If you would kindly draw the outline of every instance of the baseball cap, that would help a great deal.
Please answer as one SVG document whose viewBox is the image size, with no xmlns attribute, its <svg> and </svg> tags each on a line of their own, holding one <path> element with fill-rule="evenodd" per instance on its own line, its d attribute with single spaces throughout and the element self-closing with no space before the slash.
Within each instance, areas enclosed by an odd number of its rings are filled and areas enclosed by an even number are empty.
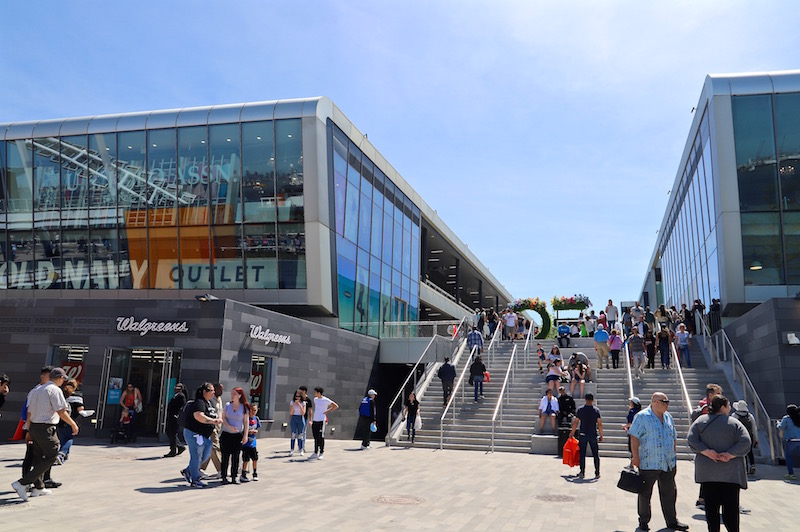
<svg viewBox="0 0 800 532">
<path fill-rule="evenodd" d="M 641 403 L 639 398 L 634 396 L 629 399 L 629 401 L 637 405 L 640 405 L 641 407 Z"/>
<path fill-rule="evenodd" d="M 51 379 L 62 378 L 67 378 L 67 374 L 66 374 L 65 370 L 59 367 L 55 367 L 57 368 L 52 369 L 50 373 L 50 377 Z"/>
<path fill-rule="evenodd" d="M 377 395 L 377 391 L 373 390 L 375 389 L 371 389 L 366 393 L 369 395 Z"/>
</svg>

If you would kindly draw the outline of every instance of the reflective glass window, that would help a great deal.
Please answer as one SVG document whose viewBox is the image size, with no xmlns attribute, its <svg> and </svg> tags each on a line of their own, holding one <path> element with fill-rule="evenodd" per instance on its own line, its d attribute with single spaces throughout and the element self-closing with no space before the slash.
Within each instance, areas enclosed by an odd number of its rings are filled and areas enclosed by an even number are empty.
<svg viewBox="0 0 800 532">
<path fill-rule="evenodd" d="M 241 219 L 240 215 L 241 191 L 241 170 L 239 124 L 210 125 L 209 130 L 210 157 L 209 166 L 209 186 L 212 205 L 212 224 L 230 224 Z"/>
<path fill-rule="evenodd" d="M 361 165 L 362 153 L 354 144 L 350 143 L 349 147 L 348 164 L 347 181 L 358 188 L 361 180 Z"/>
<path fill-rule="evenodd" d="M 148 188 L 150 209 L 148 215 L 148 265 L 150 273 L 150 288 L 161 289 L 180 288 L 181 277 L 178 248 L 178 212 L 176 130 L 172 129 L 147 131 Z"/>
<path fill-rule="evenodd" d="M 764 211 L 777 210 L 778 206 L 774 134 L 773 126 L 772 101 L 770 95 L 758 95 L 754 96 L 736 96 L 732 98 L 734 134 L 739 191 L 740 211 Z"/>
<path fill-rule="evenodd" d="M 333 144 L 334 190 L 335 216 L 335 220 L 336 234 L 344 235 L 345 205 L 348 147 L 348 139 L 338 128 L 334 127 Z"/>
<path fill-rule="evenodd" d="M 90 278 L 90 240 L 88 216 L 89 212 L 89 157 L 86 135 L 61 138 L 61 192 L 62 200 L 60 241 L 58 246 L 62 263 L 61 268 L 60 287 L 70 289 L 87 289 L 92 286 Z"/>
<path fill-rule="evenodd" d="M 8 221 L 6 211 L 6 200 L 5 193 L 6 187 L 5 156 L 5 142 L 0 140 L 0 289 L 7 289 L 8 273 L 10 265 L 9 249 L 7 239 L 7 235 Z"/>
<path fill-rule="evenodd" d="M 273 121 L 246 123 L 242 124 L 242 192 L 244 204 L 244 222 L 277 222 L 277 203 L 275 189 L 275 159 L 273 131 Z"/>
<path fill-rule="evenodd" d="M 745 285 L 779 285 L 784 284 L 783 258 L 779 215 L 775 213 L 741 213 L 742 247 Z"/>
<path fill-rule="evenodd" d="M 278 201 L 278 222 L 304 222 L 303 185 L 303 157 L 301 127 L 301 122 L 298 118 L 291 120 L 279 120 L 275 122 L 276 172 L 276 189 Z"/>
<path fill-rule="evenodd" d="M 278 230 L 279 287 L 283 289 L 299 289 L 306 288 L 306 257 L 304 223 L 278 223 Z"/>
<path fill-rule="evenodd" d="M 368 334 L 373 337 L 379 337 L 380 331 L 380 286 L 381 280 L 379 270 L 378 273 L 371 269 L 369 279 L 369 304 L 368 317 L 369 321 L 368 326 Z"/>
<path fill-rule="evenodd" d="M 339 316 L 339 327 L 348 330 L 353 330 L 353 322 L 355 307 L 355 291 L 356 269 L 355 259 L 356 255 L 356 246 L 337 235 L 337 278 L 338 294 Z"/>
<path fill-rule="evenodd" d="M 209 163 L 207 130 L 205 126 L 178 128 L 177 200 L 180 230 L 180 277 L 183 289 L 206 289 L 212 287 L 212 270 L 210 266 L 210 243 L 208 223 L 209 205 L 211 194 L 211 174 L 217 175 L 222 171 L 217 167 L 212 168 Z M 242 276 L 242 261 L 235 248 L 235 240 L 234 228 L 228 228 L 229 240 L 228 245 L 215 241 L 216 249 L 226 250 L 230 249 L 239 272 L 240 282 Z M 224 268 L 228 265 L 220 264 L 218 268 Z M 242 282 L 234 288 L 242 288 Z M 233 129 L 238 133 L 238 127 Z"/>
<path fill-rule="evenodd" d="M 241 239 L 240 247 L 244 251 L 246 270 L 247 289 L 263 288 L 272 289 L 278 288 L 278 270 L 276 225 L 272 222 L 262 224 L 244 224 L 244 236 Z"/>
<path fill-rule="evenodd" d="M 117 156 L 116 135 L 112 133 L 89 135 L 88 163 L 89 167 L 89 249 L 91 288 L 100 289 L 120 289 L 120 266 L 118 258 L 119 245 L 116 202 L 117 192 L 116 164 Z"/>
<path fill-rule="evenodd" d="M 796 212 L 788 212 L 784 214 L 784 235 L 785 243 L 784 247 L 786 254 L 786 284 L 791 285 L 800 285 L 800 213 Z"/>
<path fill-rule="evenodd" d="M 34 279 L 36 288 L 43 289 L 61 287 L 61 261 L 60 245 L 61 241 L 59 211 L 60 203 L 60 165 L 59 140 L 53 137 L 44 139 L 32 139 L 31 144 L 33 151 L 33 184 L 34 256 L 36 272 Z M 80 180 L 82 208 L 79 214 L 80 218 L 79 225 L 86 231 L 87 224 L 86 194 L 86 174 L 84 165 Z M 88 270 L 82 279 L 88 289 Z M 85 145 L 81 162 L 85 162 Z M 84 269 L 89 264 L 83 264 Z M 86 137 L 82 137 L 84 144 Z"/>
<path fill-rule="evenodd" d="M 144 131 L 120 132 L 117 138 L 117 147 L 119 155 L 117 162 L 119 245 L 120 274 L 122 281 L 122 288 L 149 288 L 149 272 L 147 254 L 147 208 L 148 192 L 146 182 L 146 141 Z"/>
<path fill-rule="evenodd" d="M 355 290 L 354 294 L 355 300 L 354 327 L 354 331 L 363 334 L 367 334 L 368 313 L 369 305 L 369 296 L 368 292 L 369 284 L 369 271 L 368 267 L 364 267 L 357 265 Z"/>
<path fill-rule="evenodd" d="M 383 235 L 382 228 L 383 217 L 382 196 L 376 195 L 372 204 L 372 211 L 371 222 L 372 226 L 371 231 L 371 238 L 370 251 L 374 257 L 381 257 L 381 244 Z"/>
<path fill-rule="evenodd" d="M 800 210 L 800 93 L 775 94 L 775 123 L 778 152 L 778 170 L 780 181 L 781 203 L 783 210 Z"/>
<path fill-rule="evenodd" d="M 385 264 L 391 265 L 392 259 L 392 234 L 394 226 L 392 213 L 393 211 L 393 206 L 387 198 L 384 203 L 383 233 L 382 248 L 382 259 Z"/>
<path fill-rule="evenodd" d="M 369 250 L 370 246 L 371 228 L 371 213 L 373 204 L 368 196 L 362 193 L 359 208 L 359 219 L 358 242 L 359 245 L 362 249 Z"/>
<path fill-rule="evenodd" d="M 32 201 L 33 179 L 32 156 L 30 148 L 24 140 L 6 142 L 6 174 L 8 217 L 8 237 L 9 255 L 12 262 L 8 271 L 8 287 L 14 289 L 30 289 L 34 287 L 34 274 L 35 276 L 32 212 Z"/>
<path fill-rule="evenodd" d="M 347 187 L 344 235 L 347 239 L 354 243 L 358 243 L 359 215 L 359 195 L 358 188 L 348 181 Z"/>
</svg>

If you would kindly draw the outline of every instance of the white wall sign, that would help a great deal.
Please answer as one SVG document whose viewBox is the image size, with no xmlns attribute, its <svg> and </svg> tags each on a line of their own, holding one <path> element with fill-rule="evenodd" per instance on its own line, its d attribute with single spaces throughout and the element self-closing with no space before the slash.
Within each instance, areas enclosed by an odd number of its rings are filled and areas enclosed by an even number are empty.
<svg viewBox="0 0 800 532">
<path fill-rule="evenodd" d="M 128 317 L 116 317 L 117 324 L 116 329 L 120 332 L 138 332 L 140 336 L 144 336 L 151 332 L 164 333 L 187 333 L 189 329 L 186 322 L 161 322 L 149 321 L 146 317 L 138 321 L 132 316 Z"/>
<path fill-rule="evenodd" d="M 291 335 L 284 335 L 273 333 L 269 329 L 265 329 L 258 325 L 253 325 L 249 325 L 250 329 L 249 337 L 253 339 L 263 340 L 266 346 L 272 342 L 279 343 L 287 345 L 291 344 Z"/>
</svg>

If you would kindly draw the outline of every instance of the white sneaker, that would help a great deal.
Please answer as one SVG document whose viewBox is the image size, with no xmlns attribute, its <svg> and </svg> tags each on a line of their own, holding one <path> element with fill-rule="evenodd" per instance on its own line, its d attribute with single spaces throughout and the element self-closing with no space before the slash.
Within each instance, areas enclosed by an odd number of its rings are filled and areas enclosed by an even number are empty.
<svg viewBox="0 0 800 532">
<path fill-rule="evenodd" d="M 199 472 L 199 479 L 202 480 L 207 480 L 211 478 L 213 478 L 201 469 Z"/>
<path fill-rule="evenodd" d="M 309 456 L 309 460 L 318 458 L 318 457 L 317 453 L 314 453 Z"/>
<path fill-rule="evenodd" d="M 28 502 L 28 496 L 25 485 L 21 485 L 19 481 L 14 481 L 11 485 L 18 495 L 24 502 Z"/>
<path fill-rule="evenodd" d="M 220 472 L 216 472 L 216 473 L 207 477 L 209 479 L 219 479 L 221 478 L 221 474 Z"/>
<path fill-rule="evenodd" d="M 323 458 L 323 454 L 319 454 L 317 458 L 318 460 L 322 460 Z"/>
<path fill-rule="evenodd" d="M 299 452 L 300 456 L 304 456 L 305 454 L 304 450 L 301 449 Z"/>
<path fill-rule="evenodd" d="M 51 490 L 46 488 L 40 489 L 34 488 L 31 490 L 30 497 L 32 497 L 43 496 L 52 494 Z"/>
<path fill-rule="evenodd" d="M 290 452 L 288 454 L 289 458 L 290 457 L 294 455 L 294 450 L 290 450 Z"/>
</svg>

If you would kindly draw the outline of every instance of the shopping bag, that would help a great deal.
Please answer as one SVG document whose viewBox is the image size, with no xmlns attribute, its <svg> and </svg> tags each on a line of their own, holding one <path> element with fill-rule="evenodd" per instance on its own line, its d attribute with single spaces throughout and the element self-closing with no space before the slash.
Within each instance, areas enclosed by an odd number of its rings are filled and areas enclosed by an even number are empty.
<svg viewBox="0 0 800 532">
<path fill-rule="evenodd" d="M 633 493 L 641 493 L 644 487 L 644 480 L 636 469 L 632 468 L 624 468 L 621 472 L 620 478 L 618 482 L 617 487 L 625 491 Z"/>
<path fill-rule="evenodd" d="M 414 428 L 415 430 L 419 430 L 422 429 L 422 419 L 420 415 L 416 416 L 414 423 Z"/>
<path fill-rule="evenodd" d="M 578 466 L 580 462 L 578 440 L 571 436 L 565 443 L 563 449 L 563 456 L 562 463 L 571 467 Z"/>
<path fill-rule="evenodd" d="M 484 380 L 485 382 L 489 382 L 490 380 L 490 375 L 489 371 L 485 371 L 484 374 Z"/>
</svg>

